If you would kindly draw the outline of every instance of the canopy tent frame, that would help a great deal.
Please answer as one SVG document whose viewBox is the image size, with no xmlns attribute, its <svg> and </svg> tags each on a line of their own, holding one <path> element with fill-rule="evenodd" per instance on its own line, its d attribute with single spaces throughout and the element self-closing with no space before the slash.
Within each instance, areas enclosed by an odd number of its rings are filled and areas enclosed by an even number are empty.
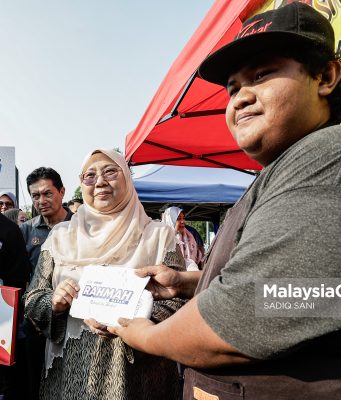
<svg viewBox="0 0 341 400">
<path fill-rule="evenodd" d="M 141 120 L 136 129 L 127 136 L 126 145 L 126 158 L 131 166 L 151 164 L 198 166 L 222 168 L 228 168 L 253 174 L 252 171 L 261 169 L 260 165 L 246 156 L 244 152 L 239 148 L 226 127 L 224 116 L 227 101 L 226 92 L 222 87 L 203 81 L 198 75 L 197 68 L 206 56 L 232 40 L 241 27 L 242 21 L 264 4 L 267 0 L 217 0 L 169 71 Z M 198 98 L 195 93 L 201 93 Z M 204 129 L 213 129 L 208 132 Z M 210 143 L 205 143 L 207 138 Z M 209 133 L 205 138 L 205 132 Z"/>
<path fill-rule="evenodd" d="M 253 177 L 242 172 L 225 169 L 205 168 L 190 168 L 178 166 L 166 166 L 156 165 L 143 175 L 133 179 L 134 185 L 140 200 L 144 207 L 148 215 L 154 218 L 159 218 L 164 209 L 172 205 L 179 206 L 185 210 L 188 219 L 204 221 L 209 220 L 215 223 L 219 223 L 220 218 L 235 202 L 244 192 L 247 187 L 252 183 Z"/>
<path fill-rule="evenodd" d="M 199 155 L 195 155 L 182 150 L 171 147 L 158 143 L 149 140 L 145 140 L 145 143 L 157 147 L 176 152 L 185 156 L 183 157 L 178 157 L 165 159 L 155 160 L 150 160 L 147 162 L 137 162 L 132 165 L 136 166 L 150 164 L 161 164 L 165 162 L 171 162 L 183 160 L 187 160 L 192 158 L 196 159 L 200 159 L 219 167 L 227 168 L 235 170 L 246 173 L 251 175 L 255 175 L 255 172 L 235 167 L 228 164 L 213 160 L 207 157 L 219 155 L 238 153 L 243 151 L 241 150 L 232 150 L 221 152 L 210 153 Z"/>
</svg>

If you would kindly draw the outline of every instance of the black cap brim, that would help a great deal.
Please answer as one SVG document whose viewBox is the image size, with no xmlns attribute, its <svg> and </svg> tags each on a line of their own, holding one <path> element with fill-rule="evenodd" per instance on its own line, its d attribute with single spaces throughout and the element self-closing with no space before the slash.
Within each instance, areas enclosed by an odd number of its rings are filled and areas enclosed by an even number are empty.
<svg viewBox="0 0 341 400">
<path fill-rule="evenodd" d="M 232 42 L 228 44 L 206 58 L 198 68 L 199 76 L 205 80 L 226 87 L 229 75 L 250 62 L 255 55 L 265 52 L 279 52 L 283 49 L 306 48 L 306 47 L 327 50 L 325 44 L 318 40 L 313 40 L 300 34 L 280 31 L 276 32 L 265 32 L 245 37 Z"/>
</svg>

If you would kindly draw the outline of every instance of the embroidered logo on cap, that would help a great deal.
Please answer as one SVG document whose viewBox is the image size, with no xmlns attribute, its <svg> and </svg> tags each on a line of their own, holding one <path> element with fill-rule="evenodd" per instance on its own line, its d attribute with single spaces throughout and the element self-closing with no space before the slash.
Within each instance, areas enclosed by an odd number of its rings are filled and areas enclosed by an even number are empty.
<svg viewBox="0 0 341 400">
<path fill-rule="evenodd" d="M 255 28 L 254 26 L 257 24 L 262 22 L 264 20 L 262 19 L 258 20 L 256 20 L 242 28 L 238 35 L 237 36 L 238 39 L 241 38 L 258 33 L 264 32 L 272 25 L 272 21 L 265 24 L 265 25 Z"/>
</svg>

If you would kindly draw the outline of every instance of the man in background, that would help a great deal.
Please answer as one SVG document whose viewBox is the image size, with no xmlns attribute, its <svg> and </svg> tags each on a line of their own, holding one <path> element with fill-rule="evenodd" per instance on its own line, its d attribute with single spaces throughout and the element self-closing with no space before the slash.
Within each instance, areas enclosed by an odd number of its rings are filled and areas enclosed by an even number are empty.
<svg viewBox="0 0 341 400">
<path fill-rule="evenodd" d="M 72 213 L 68 208 L 64 208 L 62 204 L 65 191 L 60 175 L 53 168 L 39 167 L 26 177 L 27 188 L 32 200 L 35 210 L 40 214 L 20 226 L 25 242 L 31 265 L 31 278 L 33 274 L 38 261 L 42 244 L 44 243 L 51 229 L 57 224 L 63 221 L 67 221 L 71 219 Z M 31 400 L 36 400 L 39 396 L 39 388 L 42 368 L 44 360 L 45 344 L 45 338 L 42 334 L 38 333 L 32 323 L 27 319 L 25 324 L 26 342 L 26 351 L 28 367 L 29 381 L 29 395 Z"/>
<path fill-rule="evenodd" d="M 29 255 L 32 267 L 32 273 L 33 273 L 39 257 L 41 246 L 45 241 L 51 229 L 57 224 L 63 221 L 67 221 L 71 219 L 72 213 L 68 208 L 62 206 L 65 190 L 60 175 L 52 168 L 41 167 L 34 170 L 27 178 L 27 188 L 32 200 L 33 206 L 39 215 L 31 219 L 21 226 L 21 230 L 25 239 L 27 251 Z"/>
</svg>

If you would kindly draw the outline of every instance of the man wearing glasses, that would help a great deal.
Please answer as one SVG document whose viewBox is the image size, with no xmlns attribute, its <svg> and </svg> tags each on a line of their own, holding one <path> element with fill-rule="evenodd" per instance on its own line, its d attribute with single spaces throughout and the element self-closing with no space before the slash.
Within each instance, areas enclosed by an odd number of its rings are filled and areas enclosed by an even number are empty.
<svg viewBox="0 0 341 400">
<path fill-rule="evenodd" d="M 63 221 L 71 220 L 72 212 L 68 209 L 62 206 L 65 190 L 60 175 L 52 168 L 41 167 L 34 170 L 26 179 L 28 192 L 29 191 L 35 210 L 40 214 L 20 226 L 22 232 L 24 237 L 32 268 L 31 275 L 32 276 L 38 261 L 42 244 L 44 243 L 51 229 L 57 224 Z M 28 371 L 30 387 L 30 399 L 38 399 L 39 387 L 42 367 L 44 358 L 45 342 L 45 337 L 37 332 L 30 321 L 26 319 L 26 334 Z"/>
</svg>

